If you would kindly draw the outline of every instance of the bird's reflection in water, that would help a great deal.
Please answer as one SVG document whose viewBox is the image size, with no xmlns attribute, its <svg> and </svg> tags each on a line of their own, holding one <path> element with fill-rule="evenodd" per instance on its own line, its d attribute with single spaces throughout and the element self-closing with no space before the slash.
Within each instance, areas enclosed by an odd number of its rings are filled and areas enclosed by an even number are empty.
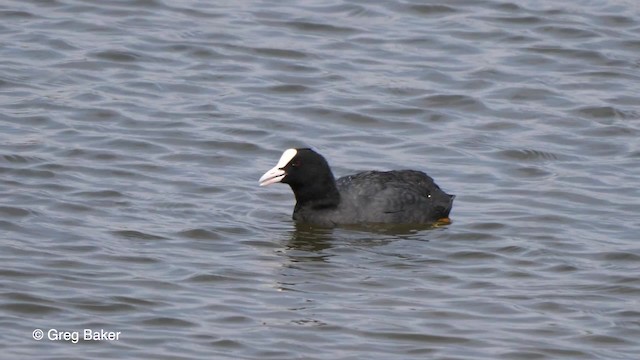
<svg viewBox="0 0 640 360">
<path fill-rule="evenodd" d="M 311 261 L 325 261 L 329 255 L 323 251 L 331 248 L 334 230 L 335 229 L 329 228 L 316 227 L 311 225 L 296 223 L 294 228 L 290 234 L 290 238 L 287 244 L 286 252 L 292 262 Z"/>
<path fill-rule="evenodd" d="M 385 244 L 395 240 L 412 238 L 423 231 L 436 229 L 442 226 L 437 224 L 425 225 L 388 225 L 383 224 L 344 226 L 337 228 L 331 228 L 295 223 L 286 247 L 286 253 L 292 262 L 311 261 L 325 261 L 335 254 L 329 251 L 332 247 L 347 243 L 352 247 L 361 247 L 368 248 Z"/>
<path fill-rule="evenodd" d="M 374 258 L 403 262 L 413 257 L 402 251 L 398 252 L 392 248 L 386 247 L 391 243 L 401 240 L 428 241 L 425 233 L 439 227 L 433 226 L 362 226 L 328 228 L 296 223 L 289 233 L 287 239 L 281 252 L 284 257 L 277 284 L 280 291 L 317 292 L 316 284 L 323 283 L 329 278 L 343 276 L 344 264 L 354 264 L 358 267 Z"/>
</svg>

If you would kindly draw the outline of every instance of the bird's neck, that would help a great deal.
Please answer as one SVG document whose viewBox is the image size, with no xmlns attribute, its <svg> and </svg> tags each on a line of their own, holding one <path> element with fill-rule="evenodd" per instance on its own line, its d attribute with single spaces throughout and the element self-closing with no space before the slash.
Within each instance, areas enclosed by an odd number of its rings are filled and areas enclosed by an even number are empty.
<svg viewBox="0 0 640 360">
<path fill-rule="evenodd" d="M 292 187 L 296 200 L 296 209 L 309 208 L 317 210 L 322 209 L 334 208 L 338 206 L 340 202 L 340 195 L 334 178 L 332 174 L 331 174 L 325 178 L 319 181 L 315 181 L 310 184 L 308 184 Z"/>
</svg>

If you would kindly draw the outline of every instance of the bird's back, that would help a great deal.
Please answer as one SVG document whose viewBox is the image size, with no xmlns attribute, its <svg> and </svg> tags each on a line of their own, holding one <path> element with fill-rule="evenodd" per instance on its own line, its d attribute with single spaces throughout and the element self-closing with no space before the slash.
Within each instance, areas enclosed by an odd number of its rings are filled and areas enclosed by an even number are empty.
<svg viewBox="0 0 640 360">
<path fill-rule="evenodd" d="M 454 196 L 447 194 L 424 172 L 411 170 L 382 171 L 369 171 L 343 177 L 336 181 L 341 198 L 341 204 L 339 208 L 340 218 L 336 219 L 341 223 L 430 223 L 449 216 Z"/>
</svg>

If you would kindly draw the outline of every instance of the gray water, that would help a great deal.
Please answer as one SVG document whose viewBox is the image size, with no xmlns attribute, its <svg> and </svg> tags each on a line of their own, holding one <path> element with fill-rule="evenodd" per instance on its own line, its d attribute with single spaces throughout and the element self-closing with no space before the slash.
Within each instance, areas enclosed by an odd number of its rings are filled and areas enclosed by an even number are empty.
<svg viewBox="0 0 640 360">
<path fill-rule="evenodd" d="M 636 1 L 310 1 L 176 1 L 4 0 L 0 12 L 0 359 L 638 359 L 640 350 L 640 4 Z M 450 225 L 427 229 L 315 229 L 292 223 L 293 195 L 284 184 L 259 189 L 257 179 L 275 164 L 283 149 L 310 145 L 326 156 L 338 177 L 361 170 L 414 168 L 428 172 L 444 190 L 457 195 Z M 117 340 L 83 340 L 83 330 L 120 332 Z M 80 340 L 51 340 L 57 331 L 78 332 Z M 43 340 L 33 340 L 35 329 L 43 330 Z"/>
</svg>

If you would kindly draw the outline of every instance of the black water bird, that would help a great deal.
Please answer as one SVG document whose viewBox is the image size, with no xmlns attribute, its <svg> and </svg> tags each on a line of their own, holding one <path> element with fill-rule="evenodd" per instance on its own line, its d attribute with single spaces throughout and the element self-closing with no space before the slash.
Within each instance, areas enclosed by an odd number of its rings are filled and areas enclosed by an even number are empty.
<svg viewBox="0 0 640 360">
<path fill-rule="evenodd" d="M 450 195 L 441 190 L 431 177 L 423 172 L 414 170 L 368 171 L 342 177 L 336 180 L 327 162 L 323 156 L 308 148 L 298 148 L 285 150 L 277 164 L 259 179 L 260 187 L 279 182 L 288 184 L 294 193 L 296 200 L 293 218 L 296 222 L 325 226 L 371 224 L 426 224 L 438 222 L 450 223 L 449 216 L 455 195 Z"/>
</svg>

